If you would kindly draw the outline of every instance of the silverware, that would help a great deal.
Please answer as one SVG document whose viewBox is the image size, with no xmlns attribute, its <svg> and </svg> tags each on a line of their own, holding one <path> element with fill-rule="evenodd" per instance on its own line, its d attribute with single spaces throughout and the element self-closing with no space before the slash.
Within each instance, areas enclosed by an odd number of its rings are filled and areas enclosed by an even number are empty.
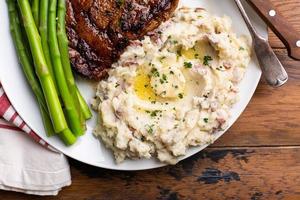
<svg viewBox="0 0 300 200">
<path fill-rule="evenodd" d="M 279 87 L 283 85 L 287 82 L 288 78 L 288 75 L 284 68 L 269 44 L 267 40 L 260 36 L 257 32 L 250 20 L 240 0 L 234 0 L 237 5 L 243 17 L 250 32 L 252 36 L 253 42 L 253 46 L 258 60 L 264 76 L 269 85 L 273 86 L 274 87 Z"/>
</svg>

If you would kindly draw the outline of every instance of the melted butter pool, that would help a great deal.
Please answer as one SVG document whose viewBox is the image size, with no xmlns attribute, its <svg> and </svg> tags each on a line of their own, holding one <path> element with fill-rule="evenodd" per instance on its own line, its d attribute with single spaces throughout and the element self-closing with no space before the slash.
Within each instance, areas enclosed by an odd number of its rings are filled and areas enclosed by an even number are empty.
<svg viewBox="0 0 300 200">
<path fill-rule="evenodd" d="M 141 66 L 137 73 L 137 75 L 135 78 L 134 84 L 134 88 L 135 92 L 140 99 L 148 101 L 156 101 L 157 99 L 157 98 L 154 91 L 152 90 L 150 82 L 151 81 L 150 78 L 146 72 L 142 69 L 141 69 L 142 67 Z"/>
<path fill-rule="evenodd" d="M 203 60 L 204 56 L 209 55 L 215 55 L 216 53 L 212 46 L 210 45 L 208 41 L 204 40 L 199 40 L 194 47 L 189 49 L 183 49 L 181 50 L 181 54 L 187 59 L 200 59 L 203 63 Z"/>
</svg>

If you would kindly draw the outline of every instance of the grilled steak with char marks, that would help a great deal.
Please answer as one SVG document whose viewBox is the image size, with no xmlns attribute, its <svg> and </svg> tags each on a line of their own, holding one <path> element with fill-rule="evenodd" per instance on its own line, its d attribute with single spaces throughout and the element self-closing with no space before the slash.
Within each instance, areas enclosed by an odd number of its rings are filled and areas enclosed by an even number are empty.
<svg viewBox="0 0 300 200">
<path fill-rule="evenodd" d="M 70 44 L 70 57 L 72 65 L 78 73 L 91 79 L 99 80 L 105 76 L 107 71 L 118 58 L 123 51 L 128 45 L 131 40 L 141 39 L 144 35 L 158 27 L 162 22 L 168 20 L 176 8 L 179 0 L 67 0 L 67 14 L 66 18 L 67 24 L 67 32 Z"/>
</svg>

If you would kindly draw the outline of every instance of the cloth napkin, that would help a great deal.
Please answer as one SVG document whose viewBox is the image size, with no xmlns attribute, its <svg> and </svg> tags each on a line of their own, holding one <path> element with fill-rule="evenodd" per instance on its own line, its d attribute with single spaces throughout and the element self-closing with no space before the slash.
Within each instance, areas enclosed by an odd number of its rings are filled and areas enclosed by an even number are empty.
<svg viewBox="0 0 300 200">
<path fill-rule="evenodd" d="M 47 195 L 57 195 L 62 187 L 70 185 L 71 183 L 70 167 L 66 158 L 63 154 L 59 153 L 50 146 L 31 130 L 17 113 L 9 101 L 0 83 L 0 189 L 44 196 Z"/>
</svg>

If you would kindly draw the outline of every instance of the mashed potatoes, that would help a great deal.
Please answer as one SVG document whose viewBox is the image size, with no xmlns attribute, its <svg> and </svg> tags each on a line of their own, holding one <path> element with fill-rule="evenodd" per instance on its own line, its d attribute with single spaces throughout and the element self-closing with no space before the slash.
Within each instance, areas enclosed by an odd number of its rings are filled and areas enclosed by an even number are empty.
<svg viewBox="0 0 300 200">
<path fill-rule="evenodd" d="M 211 143 L 215 140 L 215 133 L 220 130 L 225 129 L 230 115 L 230 109 L 238 99 L 238 84 L 242 79 L 250 59 L 250 46 L 244 38 L 239 38 L 232 32 L 230 19 L 226 17 L 221 18 L 213 16 L 203 9 L 182 8 L 177 10 L 173 17 L 167 22 L 162 24 L 155 32 L 151 32 L 141 41 L 133 41 L 123 54 L 120 59 L 109 72 L 109 77 L 99 83 L 94 104 L 99 113 L 99 122 L 93 133 L 100 138 L 108 148 L 112 149 L 117 162 L 121 162 L 127 158 L 147 158 L 156 157 L 161 161 L 171 164 L 175 164 L 180 156 L 185 155 L 187 149 L 191 146 L 196 146 Z"/>
</svg>

